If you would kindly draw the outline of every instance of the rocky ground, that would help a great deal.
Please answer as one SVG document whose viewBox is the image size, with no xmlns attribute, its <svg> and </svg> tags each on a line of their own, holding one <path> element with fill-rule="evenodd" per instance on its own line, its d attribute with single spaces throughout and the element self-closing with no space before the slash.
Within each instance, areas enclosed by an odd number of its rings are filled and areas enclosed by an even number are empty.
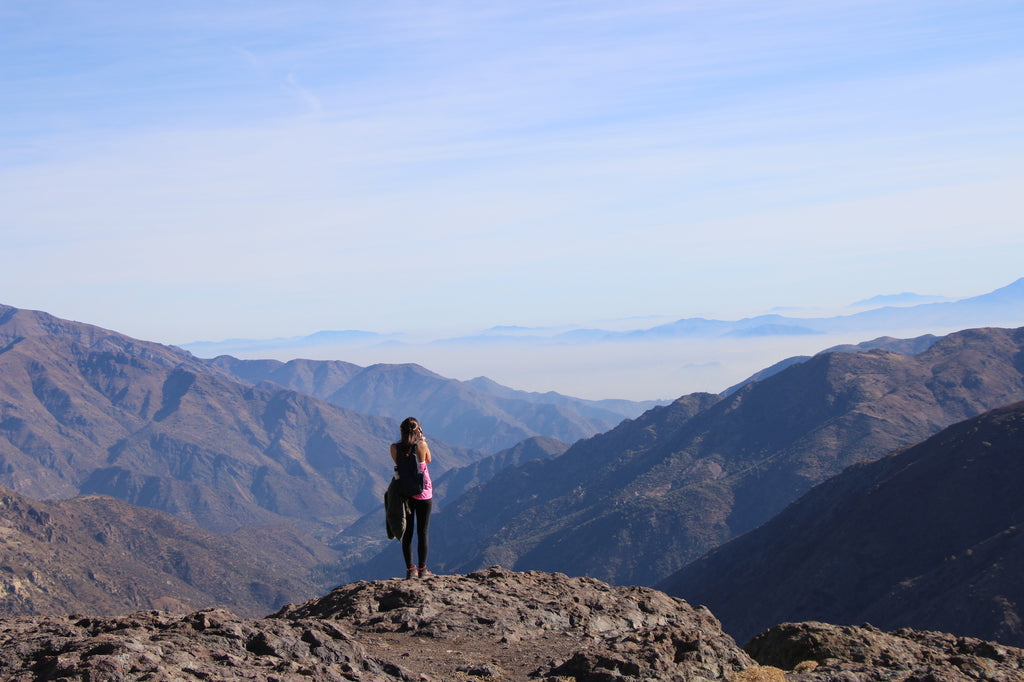
<svg viewBox="0 0 1024 682">
<path fill-rule="evenodd" d="M 730 682 L 799 682 L 868 681 L 943 682 L 955 680 L 1024 681 L 1024 650 L 936 633 L 901 632 L 886 634 L 868 627 L 848 628 L 812 623 L 777 626 L 750 643 L 749 654 L 738 647 L 709 611 L 648 588 L 611 586 L 596 580 L 539 572 L 517 573 L 495 568 L 464 575 L 354 583 L 299 606 L 288 606 L 263 619 L 243 619 L 223 610 L 206 610 L 184 615 L 147 611 L 120 617 L 23 617 L 0 619 L 0 680 L 43 680 L 253 680 L 257 681 L 402 680 L 406 681 L 593 680 L 722 680 Z"/>
<path fill-rule="evenodd" d="M 755 637 L 744 649 L 761 664 L 787 669 L 786 676 L 790 682 L 957 682 L 971 680 L 988 680 L 994 682 L 1024 682 L 1024 650 L 968 637 L 958 637 L 947 633 L 901 629 L 887 634 L 869 625 L 841 626 L 815 622 L 780 624 Z"/>
</svg>

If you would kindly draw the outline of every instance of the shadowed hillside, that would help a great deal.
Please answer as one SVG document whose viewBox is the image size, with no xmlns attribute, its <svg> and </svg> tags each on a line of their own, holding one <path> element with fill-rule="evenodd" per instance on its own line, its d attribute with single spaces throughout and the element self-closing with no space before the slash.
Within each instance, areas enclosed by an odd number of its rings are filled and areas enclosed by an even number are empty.
<svg viewBox="0 0 1024 682">
<path fill-rule="evenodd" d="M 113 498 L 91 495 L 58 502 L 37 502 L 0 489 L 0 613 L 7 615 L 86 613 L 94 615 L 114 615 L 147 608 L 182 613 L 213 606 L 226 607 L 246 616 L 258 616 L 295 599 L 305 599 L 324 590 L 325 585 L 311 578 L 317 567 L 337 559 L 335 553 L 311 539 L 301 537 L 286 529 L 246 529 L 227 536 L 202 530 L 161 512 L 132 506 Z"/>
<path fill-rule="evenodd" d="M 771 624 L 785 621 L 818 620 L 843 624 L 868 622 L 888 630 L 906 626 L 939 630 L 1024 646 L 1024 584 L 1021 573 L 1024 563 L 1024 401 L 952 426 L 922 443 L 871 463 L 855 465 L 815 488 L 763 526 L 715 550 L 659 584 L 665 591 L 709 606 L 738 641 L 744 641 Z"/>
</svg>

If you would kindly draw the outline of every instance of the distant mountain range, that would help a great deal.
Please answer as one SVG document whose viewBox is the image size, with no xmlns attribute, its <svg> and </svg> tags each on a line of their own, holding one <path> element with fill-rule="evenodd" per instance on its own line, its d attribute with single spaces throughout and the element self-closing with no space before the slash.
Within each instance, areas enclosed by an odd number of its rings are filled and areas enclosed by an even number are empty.
<svg viewBox="0 0 1024 682">
<path fill-rule="evenodd" d="M 849 315 L 818 318 L 797 318 L 778 315 L 764 315 L 733 321 L 708 320 L 701 318 L 689 318 L 643 330 L 613 333 L 600 331 L 592 332 L 571 332 L 575 338 L 613 338 L 637 340 L 656 338 L 702 337 L 741 337 L 822 334 L 833 332 L 845 332 L 939 328 L 954 329 L 980 326 L 1007 325 L 1016 326 L 1024 322 L 1024 277 L 1011 284 L 990 293 L 957 301 L 924 303 L 908 306 L 885 306 Z"/>
<path fill-rule="evenodd" d="M 870 463 L 857 464 L 816 487 L 764 525 L 716 549 L 660 583 L 657 587 L 693 603 L 707 605 L 740 642 L 777 623 L 813 620 L 849 625 L 869 622 L 886 630 L 909 626 L 964 635 L 982 633 L 1001 642 L 1024 647 L 1024 574 L 1024 401 L 957 424 L 919 444 Z"/>
<path fill-rule="evenodd" d="M 476 334 L 432 341 L 434 345 L 548 344 L 570 344 L 698 338 L 743 338 L 816 335 L 839 332 L 866 333 L 933 330 L 943 332 L 971 327 L 994 326 L 1016 327 L 1024 322 L 1024 277 L 990 293 L 958 300 L 912 294 L 881 295 L 858 302 L 854 306 L 871 308 L 854 314 L 825 317 L 797 317 L 769 314 L 734 320 L 721 320 L 698 317 L 685 318 L 651 327 L 620 330 L 597 328 L 533 328 L 507 325 L 495 327 Z M 286 348 L 299 350 L 319 346 L 398 344 L 409 342 L 400 335 L 383 335 L 372 332 L 347 331 L 343 332 L 319 332 L 306 336 L 265 340 L 239 339 L 185 343 L 182 347 L 204 358 L 222 354 L 242 354 Z"/>
<path fill-rule="evenodd" d="M 341 331 L 320 331 L 307 335 L 266 339 L 253 339 L 237 338 L 214 342 L 202 341 L 186 344 L 182 347 L 201 357 L 210 357 L 224 353 L 224 348 L 230 348 L 232 352 L 263 351 L 281 348 L 297 349 L 327 345 L 341 345 L 353 343 L 383 343 L 400 341 L 403 337 L 398 334 L 383 334 L 374 332 L 357 330 L 343 330 Z"/>
</svg>

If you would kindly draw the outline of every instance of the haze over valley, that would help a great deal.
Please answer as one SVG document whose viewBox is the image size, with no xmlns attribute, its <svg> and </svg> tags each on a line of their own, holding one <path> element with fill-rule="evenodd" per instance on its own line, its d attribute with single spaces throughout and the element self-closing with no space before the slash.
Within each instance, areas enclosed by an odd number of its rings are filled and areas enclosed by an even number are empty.
<svg viewBox="0 0 1024 682">
<path fill-rule="evenodd" d="M 240 339 L 186 343 L 182 347 L 204 358 L 224 354 L 245 358 L 345 360 L 358 364 L 414 362 L 446 376 L 467 380 L 483 375 L 504 385 L 532 392 L 552 391 L 589 399 L 670 400 L 687 392 L 720 392 L 772 364 L 793 356 L 810 355 L 834 346 L 857 343 L 881 336 L 915 337 L 926 334 L 944 334 L 972 326 L 1017 326 L 1024 318 L 1024 278 L 995 290 L 960 299 L 932 300 L 939 298 L 908 294 L 896 297 L 876 296 L 836 315 L 814 315 L 790 311 L 730 320 L 699 318 L 606 321 L 602 324 L 541 328 L 503 326 L 454 337 L 429 337 L 361 331 L 323 331 L 311 335 L 265 339 Z"/>
</svg>

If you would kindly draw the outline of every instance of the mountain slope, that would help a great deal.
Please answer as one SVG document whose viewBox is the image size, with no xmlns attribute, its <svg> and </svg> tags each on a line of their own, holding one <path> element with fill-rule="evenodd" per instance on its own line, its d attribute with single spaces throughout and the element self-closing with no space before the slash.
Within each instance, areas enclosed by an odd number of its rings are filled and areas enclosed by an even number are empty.
<svg viewBox="0 0 1024 682">
<path fill-rule="evenodd" d="M 549 404 L 566 406 L 588 418 L 609 421 L 615 425 L 624 418 L 635 418 L 647 410 L 665 403 L 665 401 L 634 401 L 618 399 L 586 400 L 563 395 L 553 391 L 541 393 L 511 389 L 485 377 L 478 377 L 462 383 L 499 398 L 519 400 L 537 404 Z"/>
<path fill-rule="evenodd" d="M 763 523 L 814 485 L 858 461 L 876 459 L 899 447 L 917 442 L 958 421 L 1024 398 L 1024 330 L 980 329 L 948 335 L 915 357 L 875 350 L 863 353 L 826 353 L 747 386 L 726 398 L 694 394 L 571 447 L 563 456 L 507 470 L 448 505 L 432 526 L 432 552 L 448 571 L 468 570 L 497 563 L 508 567 L 564 571 L 622 583 L 650 584 L 670 574 L 712 548 Z"/>
<path fill-rule="evenodd" d="M 317 566 L 335 560 L 334 552 L 286 530 L 251 530 L 229 536 L 207 532 L 160 512 L 132 506 L 109 497 L 87 496 L 59 502 L 37 502 L 0 489 L 0 613 L 11 615 L 86 613 L 109 616 L 144 609 L 182 612 L 214 606 L 229 608 L 243 615 L 260 615 L 287 602 L 311 597 L 327 586 L 309 579 Z"/>
<path fill-rule="evenodd" d="M 283 362 L 276 360 L 241 360 L 228 356 L 220 356 L 208 361 L 213 365 L 222 368 L 233 376 L 253 384 L 269 381 L 284 387 L 326 400 L 364 369 L 360 366 L 342 361 L 319 361 L 300 359 Z"/>
<path fill-rule="evenodd" d="M 467 382 L 446 378 L 415 364 L 381 364 L 364 367 L 337 361 L 292 360 L 286 363 L 268 360 L 243 360 L 221 355 L 209 362 L 251 383 L 268 381 L 316 396 L 333 404 L 365 414 L 385 416 L 399 421 L 412 414 L 421 420 L 429 434 L 459 446 L 493 452 L 512 446 L 521 441 L 539 435 L 570 442 L 610 429 L 624 418 L 642 412 L 646 405 L 627 401 L 586 401 L 553 394 L 531 394 L 506 388 L 482 378 Z"/>
<path fill-rule="evenodd" d="M 517 466 L 526 462 L 542 459 L 550 459 L 563 453 L 568 449 L 569 445 L 548 437 L 535 437 L 521 442 L 512 447 L 468 465 L 450 470 L 440 477 L 434 484 L 435 495 L 443 501 L 456 499 L 470 489 L 492 478 L 508 467 Z"/>
<path fill-rule="evenodd" d="M 254 387 L 239 382 L 223 371 L 176 348 L 140 341 L 96 327 L 60 320 L 47 314 L 1 306 L 0 311 L 0 485 L 37 499 L 70 497 L 82 493 L 104 493 L 138 505 L 164 510 L 211 530 L 230 531 L 241 526 L 288 523 L 326 539 L 376 506 L 392 472 L 387 447 L 398 436 L 397 424 L 392 420 L 361 415 L 297 392 L 266 384 Z M 474 461 L 479 455 L 434 441 L 437 472 Z"/>
<path fill-rule="evenodd" d="M 817 620 L 843 624 L 869 622 L 885 629 L 904 627 L 939 630 L 1019 645 L 1024 644 L 1024 585 L 1020 570 L 1024 563 L 1024 401 L 957 424 L 919 444 L 874 462 L 856 465 L 816 487 L 765 525 L 715 550 L 659 584 L 667 592 L 710 607 L 730 633 L 742 642 L 775 622 Z"/>
</svg>

